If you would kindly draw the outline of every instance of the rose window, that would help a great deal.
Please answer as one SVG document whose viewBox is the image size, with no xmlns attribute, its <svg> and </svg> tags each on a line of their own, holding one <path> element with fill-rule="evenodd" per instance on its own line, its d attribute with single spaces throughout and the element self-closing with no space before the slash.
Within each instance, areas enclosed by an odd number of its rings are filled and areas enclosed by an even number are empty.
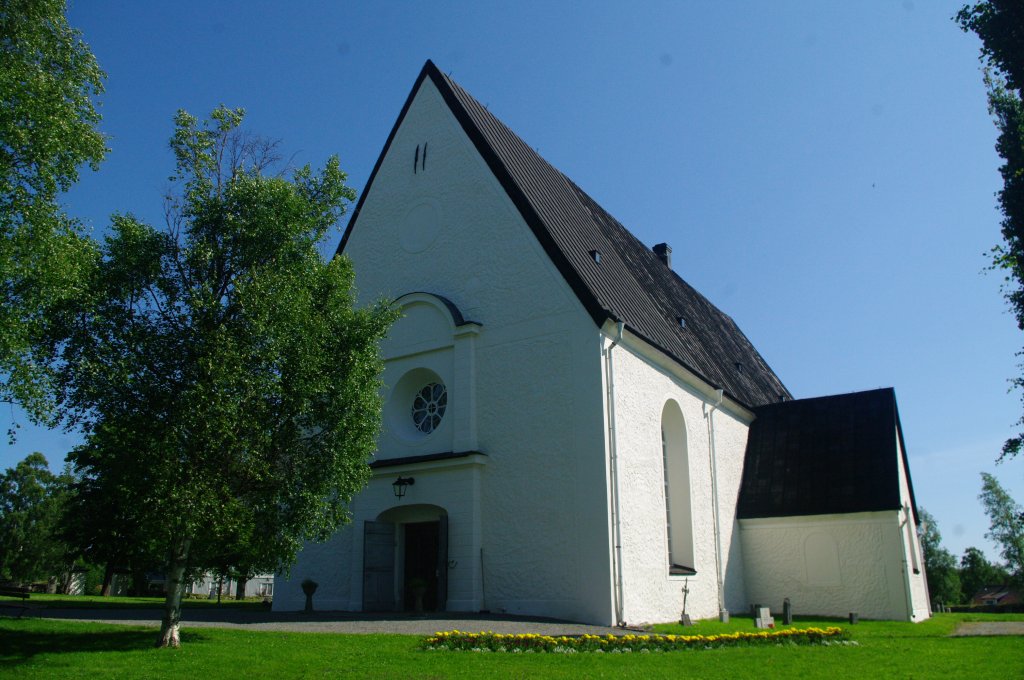
<svg viewBox="0 0 1024 680">
<path fill-rule="evenodd" d="M 444 415 L 447 405 L 447 394 L 445 386 L 439 383 L 430 383 L 421 389 L 414 398 L 411 412 L 414 425 L 420 431 L 426 434 L 433 432 L 439 425 Z"/>
</svg>

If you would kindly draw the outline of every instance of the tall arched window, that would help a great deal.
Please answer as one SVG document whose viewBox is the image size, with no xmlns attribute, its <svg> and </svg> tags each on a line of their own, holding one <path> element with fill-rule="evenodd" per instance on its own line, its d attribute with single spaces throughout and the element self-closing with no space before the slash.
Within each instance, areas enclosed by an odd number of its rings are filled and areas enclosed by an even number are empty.
<svg viewBox="0 0 1024 680">
<path fill-rule="evenodd" d="M 671 574 L 695 574 L 695 561 L 694 557 L 689 465 L 685 421 L 679 405 L 670 399 L 664 406 L 661 421 L 661 426 L 668 551 L 668 563 Z"/>
</svg>

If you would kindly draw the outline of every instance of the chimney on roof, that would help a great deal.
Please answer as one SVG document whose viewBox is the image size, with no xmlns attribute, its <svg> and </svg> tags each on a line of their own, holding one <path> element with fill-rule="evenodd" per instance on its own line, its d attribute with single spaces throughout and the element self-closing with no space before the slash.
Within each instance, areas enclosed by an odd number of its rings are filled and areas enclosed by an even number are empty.
<svg viewBox="0 0 1024 680">
<path fill-rule="evenodd" d="M 665 265 L 666 266 L 671 269 L 671 258 L 672 248 L 666 243 L 661 243 L 653 246 L 652 250 Z"/>
</svg>

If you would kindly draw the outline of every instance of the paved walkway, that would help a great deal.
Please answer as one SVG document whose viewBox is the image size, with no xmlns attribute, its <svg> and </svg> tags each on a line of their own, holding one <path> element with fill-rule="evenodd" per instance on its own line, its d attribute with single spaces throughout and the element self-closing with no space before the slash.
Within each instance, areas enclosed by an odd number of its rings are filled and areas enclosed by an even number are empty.
<svg viewBox="0 0 1024 680">
<path fill-rule="evenodd" d="M 498 633 L 531 633 L 556 636 L 589 634 L 598 635 L 634 633 L 639 631 L 568 622 L 552 619 L 495 614 L 437 613 L 420 616 L 405 614 L 370 614 L 343 612 L 267 612 L 232 609 L 186 608 L 182 610 L 182 627 L 213 627 L 251 630 L 361 634 L 384 633 L 426 635 L 439 631 L 458 630 L 474 632 L 491 631 Z M 115 624 L 159 626 L 162 612 L 155 609 L 40 609 L 26 611 L 25 617 L 77 620 Z"/>
<path fill-rule="evenodd" d="M 952 636 L 998 636 L 1013 635 L 1024 636 L 1024 621 L 996 621 L 992 622 L 962 622 L 952 634 Z"/>
</svg>

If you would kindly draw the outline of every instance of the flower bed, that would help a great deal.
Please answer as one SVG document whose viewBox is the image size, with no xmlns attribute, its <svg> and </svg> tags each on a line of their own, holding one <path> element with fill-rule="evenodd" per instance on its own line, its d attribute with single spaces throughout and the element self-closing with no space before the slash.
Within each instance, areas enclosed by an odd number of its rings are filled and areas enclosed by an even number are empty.
<svg viewBox="0 0 1024 680">
<path fill-rule="evenodd" d="M 613 635 L 551 636 L 532 634 L 504 634 L 489 632 L 469 633 L 456 630 L 436 633 L 424 641 L 425 648 L 467 651 L 574 653 L 579 652 L 617 653 L 634 652 L 655 652 L 742 646 L 840 644 L 856 644 L 849 641 L 847 631 L 837 627 L 790 629 L 758 632 L 740 632 L 709 635 Z"/>
</svg>

